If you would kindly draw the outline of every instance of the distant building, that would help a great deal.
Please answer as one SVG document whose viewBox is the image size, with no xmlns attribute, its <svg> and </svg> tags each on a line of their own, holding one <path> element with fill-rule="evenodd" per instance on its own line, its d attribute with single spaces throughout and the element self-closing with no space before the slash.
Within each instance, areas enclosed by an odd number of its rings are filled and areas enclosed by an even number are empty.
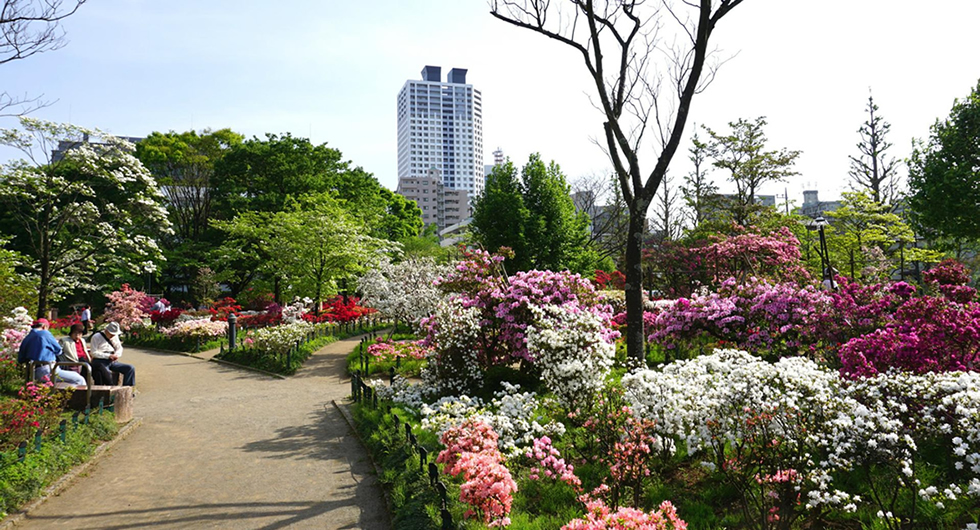
<svg viewBox="0 0 980 530">
<path fill-rule="evenodd" d="M 485 177 L 489 176 L 493 169 L 493 168 L 502 164 L 506 161 L 502 149 L 498 147 L 493 153 L 494 159 L 493 164 L 484 166 L 484 175 Z"/>
<path fill-rule="evenodd" d="M 471 215 L 468 192 L 464 189 L 446 187 L 438 169 L 431 168 L 426 174 L 412 177 L 400 177 L 396 192 L 413 201 L 421 208 L 423 221 L 426 225 L 433 224 L 440 230 L 467 220 Z"/>
<path fill-rule="evenodd" d="M 397 97 L 398 165 L 398 178 L 412 181 L 421 180 L 431 176 L 430 170 L 437 170 L 444 188 L 467 191 L 471 198 L 483 192 L 485 182 L 482 135 L 482 97 L 480 91 L 466 83 L 467 69 L 454 68 L 449 71 L 445 81 L 441 81 L 441 66 L 425 66 L 421 72 L 422 80 L 407 80 Z"/>
<path fill-rule="evenodd" d="M 51 151 L 51 163 L 59 162 L 64 159 L 65 154 L 70 150 L 75 149 L 83 145 L 91 145 L 95 146 L 104 145 L 108 145 L 103 141 L 92 141 L 86 132 L 81 140 L 63 140 L 59 141 L 57 148 Z M 146 138 L 140 137 L 117 136 L 117 138 L 136 144 Z"/>
<path fill-rule="evenodd" d="M 715 221 L 722 219 L 727 218 L 726 212 L 730 212 L 734 206 L 738 204 L 738 194 L 714 194 L 710 196 L 706 202 L 710 209 L 706 213 L 705 219 Z M 767 207 L 776 207 L 776 195 L 755 195 L 755 203 L 760 206 Z"/>
<path fill-rule="evenodd" d="M 812 218 L 821 217 L 827 212 L 837 210 L 841 205 L 840 201 L 820 201 L 818 198 L 818 190 L 806 190 L 803 192 L 804 200 L 802 205 L 799 209 L 799 213 L 804 216 Z"/>
</svg>

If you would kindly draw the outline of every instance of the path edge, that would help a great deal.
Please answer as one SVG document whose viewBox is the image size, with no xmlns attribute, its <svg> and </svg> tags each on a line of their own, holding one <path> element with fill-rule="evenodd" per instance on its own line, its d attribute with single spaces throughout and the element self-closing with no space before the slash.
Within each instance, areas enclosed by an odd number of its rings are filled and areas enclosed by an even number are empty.
<svg viewBox="0 0 980 530">
<path fill-rule="evenodd" d="M 394 504 L 388 488 L 381 482 L 382 470 L 375 460 L 372 453 L 364 441 L 351 416 L 345 405 L 338 403 L 337 400 L 331 400 L 335 408 L 341 413 L 349 427 L 355 436 L 367 455 L 369 460 L 374 468 L 379 487 L 382 491 L 388 515 L 389 525 L 394 514 L 393 508 Z M 1 526 L 0 530 L 5 530 Z"/>
<path fill-rule="evenodd" d="M 0 521 L 0 530 L 9 530 L 15 527 L 33 511 L 39 507 L 51 497 L 59 495 L 65 490 L 82 474 L 105 457 L 109 450 L 142 425 L 142 418 L 134 418 L 121 429 L 113 439 L 102 443 L 88 460 L 78 465 L 45 489 L 41 496 L 7 517 Z"/>
</svg>

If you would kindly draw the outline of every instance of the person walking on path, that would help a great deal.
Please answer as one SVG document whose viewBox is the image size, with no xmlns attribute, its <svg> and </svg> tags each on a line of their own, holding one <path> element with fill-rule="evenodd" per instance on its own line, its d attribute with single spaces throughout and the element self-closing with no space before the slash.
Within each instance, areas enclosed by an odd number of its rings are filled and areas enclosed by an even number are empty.
<svg viewBox="0 0 980 530">
<path fill-rule="evenodd" d="M 23 363 L 31 361 L 40 363 L 35 369 L 34 375 L 37 380 L 63 381 L 74 387 L 86 385 L 85 379 L 79 374 L 74 372 L 57 368 L 55 364 L 58 355 L 62 353 L 62 347 L 48 329 L 50 325 L 49 321 L 43 318 L 39 318 L 33 322 L 32 329 L 22 341 L 18 354 L 18 362 Z"/>
<path fill-rule="evenodd" d="M 83 306 L 80 319 L 84 329 L 85 334 L 89 333 L 91 326 L 91 311 L 90 306 L 87 304 Z"/>
<path fill-rule="evenodd" d="M 123 375 L 123 386 L 135 386 L 135 367 L 118 361 L 124 352 L 119 337 L 122 333 L 118 323 L 112 321 L 102 331 L 95 333 L 92 337 L 90 350 L 94 367 L 103 367 L 113 373 Z"/>
</svg>

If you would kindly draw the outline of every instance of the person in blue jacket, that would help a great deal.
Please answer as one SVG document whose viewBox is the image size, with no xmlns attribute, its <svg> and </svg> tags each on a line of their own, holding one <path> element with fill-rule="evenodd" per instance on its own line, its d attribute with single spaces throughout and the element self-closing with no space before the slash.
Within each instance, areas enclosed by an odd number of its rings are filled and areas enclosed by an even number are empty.
<svg viewBox="0 0 980 530">
<path fill-rule="evenodd" d="M 33 361 L 39 363 L 35 369 L 35 380 L 63 381 L 74 387 L 86 385 L 85 379 L 80 374 L 66 370 L 57 369 L 55 363 L 62 350 L 61 346 L 49 330 L 50 322 L 43 318 L 39 318 L 33 322 L 31 331 L 23 339 L 18 354 L 18 363 Z"/>
</svg>

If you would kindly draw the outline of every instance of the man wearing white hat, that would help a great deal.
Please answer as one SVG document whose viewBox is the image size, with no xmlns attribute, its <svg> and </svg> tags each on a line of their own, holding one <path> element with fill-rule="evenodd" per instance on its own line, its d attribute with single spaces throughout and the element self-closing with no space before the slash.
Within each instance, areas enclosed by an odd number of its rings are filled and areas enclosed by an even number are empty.
<svg viewBox="0 0 980 530">
<path fill-rule="evenodd" d="M 92 336 L 90 349 L 94 365 L 101 366 L 115 374 L 123 374 L 123 386 L 135 386 L 135 368 L 131 365 L 119 362 L 118 359 L 122 356 L 123 350 L 119 337 L 122 333 L 119 324 L 111 321 L 103 330 L 96 333 Z"/>
</svg>

